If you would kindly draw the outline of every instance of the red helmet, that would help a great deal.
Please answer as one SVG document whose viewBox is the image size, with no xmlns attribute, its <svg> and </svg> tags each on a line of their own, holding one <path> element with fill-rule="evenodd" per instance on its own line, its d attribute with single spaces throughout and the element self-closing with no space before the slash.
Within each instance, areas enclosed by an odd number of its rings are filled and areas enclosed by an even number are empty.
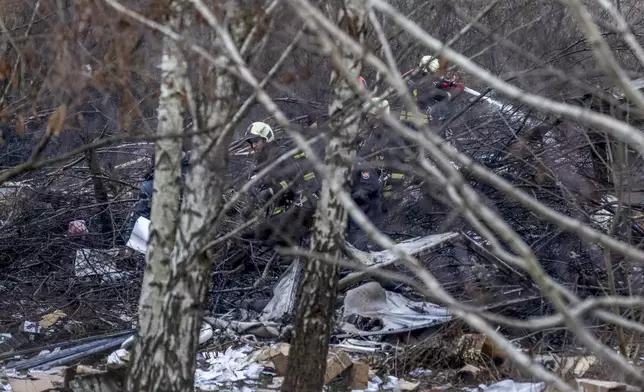
<svg viewBox="0 0 644 392">
<path fill-rule="evenodd" d="M 362 87 L 367 88 L 366 80 L 361 76 L 360 75 L 359 79 L 362 86 Z"/>
</svg>

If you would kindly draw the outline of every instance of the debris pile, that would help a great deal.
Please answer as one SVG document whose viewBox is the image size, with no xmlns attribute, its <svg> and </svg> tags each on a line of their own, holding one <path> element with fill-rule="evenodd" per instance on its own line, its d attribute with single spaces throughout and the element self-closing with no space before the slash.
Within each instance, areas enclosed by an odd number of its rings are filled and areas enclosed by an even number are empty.
<svg viewBox="0 0 644 392">
<path fill-rule="evenodd" d="M 489 337 L 469 331 L 461 321 L 455 320 L 446 309 L 429 302 L 411 300 L 403 295 L 386 289 L 376 282 L 368 282 L 348 290 L 337 310 L 337 323 L 327 357 L 325 384 L 329 390 L 348 390 L 353 392 L 400 391 L 505 391 L 545 392 L 545 384 L 530 382 L 532 375 L 523 373 Z M 265 317 L 267 313 L 258 311 L 253 316 L 247 311 L 245 319 L 235 319 L 236 313 L 205 317 L 199 339 L 200 349 L 197 356 L 196 389 L 200 391 L 279 391 L 288 369 L 290 325 Z M 110 391 L 123 384 L 134 336 L 130 330 L 90 339 L 64 342 L 44 347 L 20 351 L 13 350 L 0 356 L 4 391 L 43 391 L 63 384 L 73 391 L 81 391 L 87 384 L 100 385 Z M 621 388 L 634 389 L 626 384 L 583 378 L 597 362 L 594 356 L 552 353 L 533 356 L 535 361 L 578 386 L 581 392 L 611 391 Z M 45 329 L 64 319 L 67 315 L 59 310 L 41 318 L 38 328 Z M 288 279 L 288 270 L 283 279 Z"/>
<path fill-rule="evenodd" d="M 396 347 L 368 340 L 346 339 L 329 347 L 324 381 L 327 390 L 361 392 L 397 391 L 532 392 L 546 392 L 545 383 L 530 381 L 532 376 L 513 373 L 504 361 L 496 367 L 492 357 L 496 353 L 483 335 L 463 334 L 453 344 L 460 353 L 448 353 L 479 366 L 468 364 L 458 369 L 438 365 L 433 368 L 419 367 L 409 371 L 395 371 L 388 366 L 389 361 L 403 362 L 407 352 L 413 351 L 413 347 L 402 345 Z M 126 336 L 111 339 L 110 344 L 100 341 L 93 346 L 81 345 L 74 347 L 75 357 L 67 352 L 54 356 L 58 349 L 51 353 L 42 353 L 32 358 L 7 363 L 0 371 L 0 391 L 42 392 L 52 388 L 65 386 L 73 391 L 82 391 L 87 384 L 98 385 L 108 391 L 118 391 L 112 387 L 123 384 L 129 358 L 127 348 L 132 341 Z M 287 342 L 272 343 L 268 339 L 246 343 L 238 335 L 237 342 L 216 350 L 211 348 L 224 333 L 205 323 L 202 330 L 195 377 L 195 388 L 199 391 L 279 391 L 288 368 L 290 346 Z M 545 364 L 550 360 L 554 361 L 548 367 L 581 392 L 593 392 L 642 391 L 636 387 L 619 382 L 584 378 L 596 359 L 590 356 L 568 357 L 551 354 L 534 357 L 535 361 Z M 120 342 L 121 347 L 106 357 L 102 356 L 90 366 L 78 364 L 81 359 L 107 350 Z M 448 341 L 448 334 L 441 334 Z M 459 343 L 468 347 L 457 347 Z"/>
<path fill-rule="evenodd" d="M 0 390 L 39 391 L 62 385 L 75 390 L 90 384 L 118 385 L 130 360 L 135 316 L 151 221 L 140 216 L 130 230 L 130 208 L 146 165 L 142 160 L 108 165 L 110 223 L 103 220 L 105 208 L 98 206 L 92 187 L 92 178 L 77 160 L 0 189 L 0 266 L 6 274 L 0 282 L 0 360 L 2 367 Z M 329 351 L 325 384 L 355 391 L 442 391 L 452 388 L 471 391 L 544 391 L 545 384 L 532 382 L 489 337 L 475 333 L 453 318 L 449 311 L 408 286 L 368 274 L 383 269 L 411 279 L 407 269 L 390 250 L 363 251 L 346 242 L 343 257 L 360 265 L 362 272 L 342 270 L 335 327 Z M 293 305 L 303 261 L 277 253 L 272 245 L 241 235 L 222 240 L 217 252 L 208 306 L 200 336 L 196 385 L 199 390 L 279 390 L 288 365 Z M 488 309 L 518 316 L 549 313 L 548 305 L 538 304 L 541 295 L 522 274 L 496 258 L 485 241 L 460 222 L 443 226 L 449 208 L 438 202 L 442 193 L 423 180 L 408 184 L 400 203 L 390 211 L 386 231 L 398 243 L 397 247 L 415 255 L 454 297 Z M 533 359 L 585 391 L 630 390 L 626 384 L 584 378 L 598 362 L 593 356 L 567 351 L 563 332 L 544 331 L 531 337 L 515 336 L 518 348 L 534 353 Z M 570 267 L 545 266 L 557 278 L 579 273 L 579 290 L 593 290 L 598 285 L 580 281 L 591 275 L 601 282 L 605 273 L 589 261 L 603 251 L 594 244 L 582 245 L 579 239 L 560 233 L 540 244 L 538 257 L 555 260 L 570 256 Z M 533 212 L 509 201 L 501 192 L 476 184 L 524 238 L 540 237 L 551 229 L 534 217 Z M 501 158 L 497 146 L 481 146 L 481 138 L 491 139 L 490 134 L 473 134 L 471 138 L 459 140 L 459 147 L 500 174 L 523 179 L 532 174 L 524 163 L 509 164 Z M 567 213 L 578 206 L 560 205 L 561 196 L 546 187 L 532 189 L 535 197 Z M 245 153 L 234 153 L 229 170 L 237 177 L 224 198 L 231 199 L 246 167 Z M 226 229 L 241 227 L 247 200 L 240 198 L 223 221 Z M 524 120 L 497 113 L 486 115 L 489 125 L 495 121 L 511 127 Z M 606 225 L 614 213 L 606 208 L 589 215 L 596 226 Z M 145 156 L 150 146 L 132 145 L 132 155 Z M 465 130 L 482 117 L 471 116 L 460 124 Z M 508 337 L 516 331 L 502 330 Z M 122 153 L 128 146 L 118 146 Z"/>
<path fill-rule="evenodd" d="M 543 384 L 529 383 L 529 376 L 518 370 L 489 338 L 468 330 L 443 307 L 431 302 L 410 287 L 377 278 L 373 282 L 367 271 L 378 268 L 391 269 L 403 275 L 407 272 L 391 251 L 362 251 L 347 243 L 345 257 L 363 265 L 367 272 L 343 271 L 340 281 L 341 293 L 336 311 L 337 320 L 329 350 L 325 380 L 327 387 L 358 391 L 434 391 L 451 389 L 503 391 L 518 390 L 543 392 Z M 121 385 L 130 357 L 138 292 L 130 289 L 141 276 L 144 255 L 149 235 L 149 219 L 139 218 L 129 236 L 116 243 L 95 244 L 89 239 L 95 231 L 90 217 L 75 217 L 62 229 L 67 243 L 58 250 L 65 255 L 59 265 L 66 265 L 64 273 L 48 272 L 52 283 L 62 279 L 72 282 L 72 288 L 82 287 L 97 298 L 105 293 L 127 298 L 110 307 L 95 306 L 96 313 L 89 319 L 68 303 L 51 303 L 28 314 L 11 313 L 11 323 L 3 324 L 0 339 L 0 357 L 4 390 L 40 391 L 62 385 L 77 391 L 85 385 Z M 298 259 L 281 257 L 271 247 L 232 238 L 222 249 L 224 260 L 213 272 L 211 299 L 199 339 L 200 349 L 197 359 L 196 387 L 200 390 L 278 391 L 288 366 L 291 325 L 297 274 L 303 263 Z M 463 298 L 474 298 L 480 291 L 467 291 L 513 273 L 501 270 L 498 265 L 478 262 L 489 257 L 485 241 L 465 232 L 446 232 L 403 239 L 395 246 L 419 257 L 446 286 Z M 585 386 L 592 382 L 581 378 L 596 362 L 594 357 L 581 355 L 571 356 L 553 352 L 533 358 L 559 374 L 568 374 Z M 518 286 L 512 289 L 517 295 L 513 301 L 498 301 L 507 297 L 507 292 L 487 290 L 488 301 L 501 311 L 520 312 L 523 305 L 539 298 L 529 289 Z M 458 251 L 470 258 L 471 266 L 446 263 Z M 51 294 L 57 289 L 45 280 L 31 289 Z M 120 330 L 109 334 L 100 333 L 105 329 Z M 17 289 L 9 283 L 0 290 Z M 91 322 L 102 324 L 100 328 L 91 328 Z"/>
</svg>

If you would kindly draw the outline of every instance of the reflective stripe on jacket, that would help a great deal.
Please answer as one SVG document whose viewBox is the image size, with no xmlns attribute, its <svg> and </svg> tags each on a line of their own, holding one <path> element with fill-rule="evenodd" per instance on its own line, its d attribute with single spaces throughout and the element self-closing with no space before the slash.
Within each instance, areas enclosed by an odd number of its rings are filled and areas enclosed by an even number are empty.
<svg viewBox="0 0 644 392">
<path fill-rule="evenodd" d="M 398 118 L 402 121 L 413 121 L 414 117 L 413 112 L 409 111 L 401 111 L 400 118 Z M 429 123 L 429 117 L 427 114 L 421 113 L 420 117 L 423 122 L 428 123 Z"/>
</svg>

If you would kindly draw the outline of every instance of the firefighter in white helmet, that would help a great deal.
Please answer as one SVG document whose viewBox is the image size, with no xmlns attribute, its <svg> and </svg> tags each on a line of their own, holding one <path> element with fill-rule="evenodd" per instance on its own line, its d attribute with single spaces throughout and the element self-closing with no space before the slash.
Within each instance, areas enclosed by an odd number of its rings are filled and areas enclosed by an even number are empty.
<svg viewBox="0 0 644 392">
<path fill-rule="evenodd" d="M 437 79 L 436 73 L 439 69 L 439 61 L 436 56 L 426 55 L 421 58 L 418 68 L 421 72 L 416 72 L 406 77 L 406 81 L 414 98 L 418 105 L 421 112 L 421 120 L 429 125 L 429 115 L 430 107 L 433 103 L 435 97 L 440 99 L 449 98 L 445 93 L 436 89 L 434 85 Z M 413 128 L 413 112 L 406 110 L 403 106 L 399 119 Z"/>
<path fill-rule="evenodd" d="M 291 156 L 279 166 L 267 173 L 258 183 L 259 191 L 257 195 L 260 201 L 264 203 L 275 197 L 274 203 L 269 212 L 270 216 L 280 215 L 293 205 L 297 205 L 301 207 L 305 204 L 310 208 L 319 189 L 320 184 L 311 164 L 308 160 L 305 153 L 300 152 Z M 243 139 L 250 144 L 255 156 L 255 167 L 252 174 L 254 175 L 286 153 L 289 149 L 285 144 L 276 141 L 273 129 L 267 124 L 263 122 L 254 122 L 249 126 Z"/>
<path fill-rule="evenodd" d="M 441 62 L 436 56 L 426 55 L 421 58 L 419 65 L 420 72 L 406 72 L 406 81 L 413 96 L 416 101 L 421 112 L 421 120 L 426 123 L 430 123 L 430 117 L 437 121 L 444 120 L 445 114 L 442 113 L 444 108 L 457 96 L 463 91 L 464 87 L 461 83 L 455 83 L 454 78 L 450 79 L 445 79 L 445 65 L 441 66 Z M 413 113 L 402 108 L 400 118 L 400 120 L 406 123 L 413 128 Z"/>
<path fill-rule="evenodd" d="M 275 140 L 274 133 L 271 127 L 267 124 L 263 122 L 253 122 L 248 128 L 245 135 L 244 140 L 249 143 L 253 151 L 258 152 L 262 150 L 266 144 L 271 143 Z"/>
</svg>

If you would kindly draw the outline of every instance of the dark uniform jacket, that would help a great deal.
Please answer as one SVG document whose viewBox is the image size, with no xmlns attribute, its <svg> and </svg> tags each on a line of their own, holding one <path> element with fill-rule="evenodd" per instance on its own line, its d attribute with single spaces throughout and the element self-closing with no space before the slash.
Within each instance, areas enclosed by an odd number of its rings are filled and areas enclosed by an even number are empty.
<svg viewBox="0 0 644 392">
<path fill-rule="evenodd" d="M 352 198 L 365 214 L 371 218 L 371 215 L 381 213 L 380 187 L 379 174 L 376 168 L 365 162 L 361 162 L 356 167 L 353 173 L 353 177 Z"/>
<path fill-rule="evenodd" d="M 404 139 L 393 130 L 383 127 L 372 132 L 362 147 L 360 157 L 367 159 L 377 168 L 382 180 L 381 185 L 382 195 L 384 199 L 389 199 L 396 193 L 401 193 L 407 175 L 402 171 L 402 166 L 414 159 L 415 155 L 413 151 L 408 147 Z"/>
<path fill-rule="evenodd" d="M 317 202 L 317 198 L 321 185 L 321 180 L 304 152 L 296 152 L 283 161 L 273 170 L 259 180 L 258 186 L 260 190 L 258 194 L 260 201 L 264 203 L 271 199 L 275 201 L 267 212 L 267 220 L 259 224 L 252 232 L 254 238 L 263 241 L 274 241 L 290 245 L 294 243 L 299 244 L 308 234 L 312 224 Z M 276 160 L 294 147 L 293 143 L 286 144 L 276 141 L 266 145 L 257 155 L 255 174 Z M 323 159 L 324 147 L 323 141 L 312 146 L 318 158 Z M 273 197 L 280 192 L 281 196 Z"/>
<path fill-rule="evenodd" d="M 300 151 L 288 157 L 266 175 L 259 180 L 260 198 L 265 202 L 281 191 L 283 191 L 275 204 L 279 210 L 293 203 L 315 203 L 315 199 L 321 187 L 321 182 L 317 175 L 313 165 L 308 159 L 304 152 Z M 292 144 L 280 144 L 278 140 L 266 145 L 257 155 L 256 166 L 254 175 L 292 149 Z M 323 143 L 318 143 L 312 146 L 318 157 L 323 159 L 324 147 Z"/>
<path fill-rule="evenodd" d="M 384 216 L 382 209 L 379 175 L 378 170 L 366 162 L 360 161 L 353 172 L 353 184 L 351 196 L 354 201 L 367 217 L 378 227 Z M 347 234 L 348 234 L 347 240 L 355 247 L 362 250 L 368 250 L 370 245 L 368 237 L 351 218 L 349 218 Z"/>
<path fill-rule="evenodd" d="M 428 123 L 430 108 L 438 102 L 448 100 L 450 95 L 442 89 L 436 87 L 436 83 L 442 78 L 432 75 L 424 75 L 420 72 L 419 74 L 406 78 L 406 81 L 409 91 L 416 101 L 423 116 L 422 118 L 424 122 Z M 412 121 L 413 116 L 412 113 L 405 108 L 402 100 L 400 100 L 399 105 L 401 108 L 400 120 L 407 121 Z"/>
</svg>

